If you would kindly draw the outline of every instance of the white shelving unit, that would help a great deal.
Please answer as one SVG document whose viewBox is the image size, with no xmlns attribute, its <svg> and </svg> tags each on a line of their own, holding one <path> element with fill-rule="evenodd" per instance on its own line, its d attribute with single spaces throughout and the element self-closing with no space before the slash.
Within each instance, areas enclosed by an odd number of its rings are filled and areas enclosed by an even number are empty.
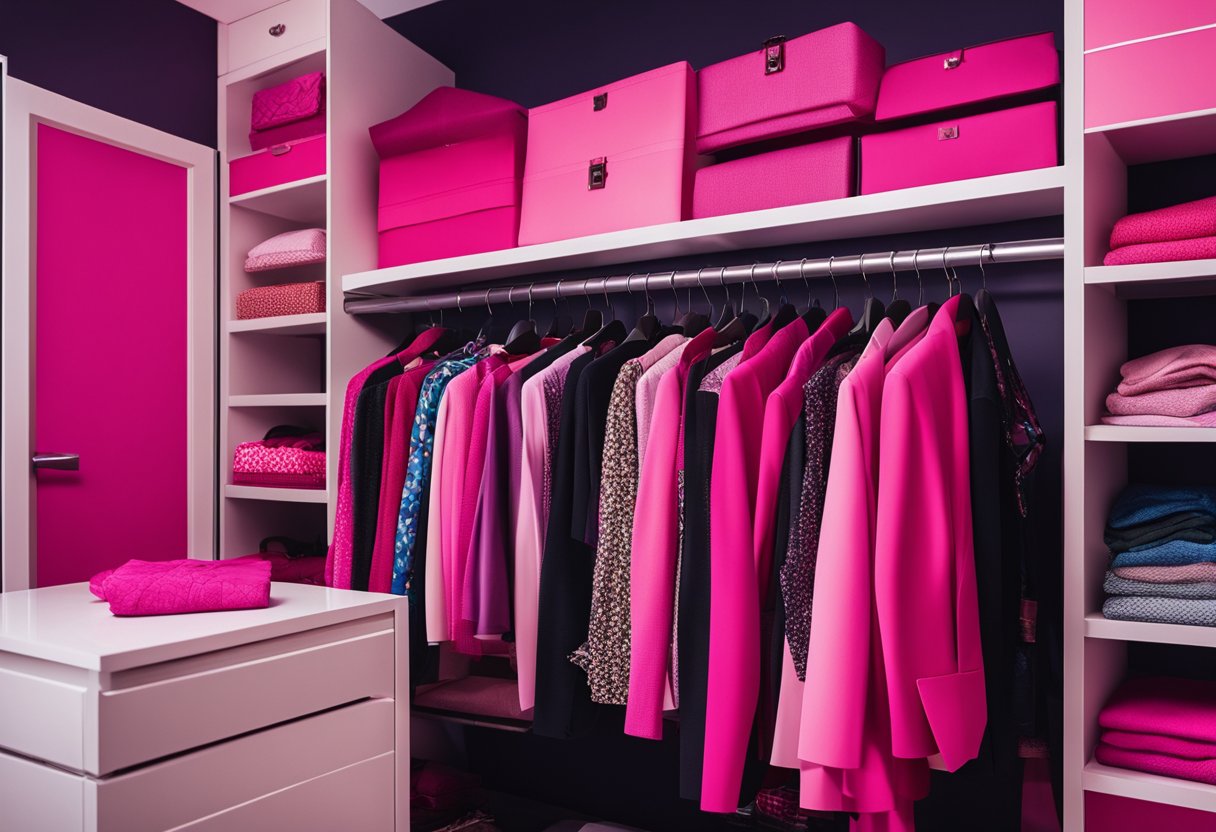
<svg viewBox="0 0 1216 832">
<path fill-rule="evenodd" d="M 229 499 L 254 500 L 294 503 L 325 504 L 328 499 L 328 493 L 326 489 L 286 488 L 281 488 L 228 484 L 224 490 L 225 497 Z"/>
</svg>

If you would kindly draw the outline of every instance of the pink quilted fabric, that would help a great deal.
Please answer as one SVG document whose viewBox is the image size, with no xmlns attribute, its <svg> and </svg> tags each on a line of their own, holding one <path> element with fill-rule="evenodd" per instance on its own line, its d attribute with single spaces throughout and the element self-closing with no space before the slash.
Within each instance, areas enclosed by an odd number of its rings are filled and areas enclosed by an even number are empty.
<svg viewBox="0 0 1216 832">
<path fill-rule="evenodd" d="M 1216 236 L 1205 236 L 1194 238 L 1163 242 L 1128 245 L 1114 249 L 1106 254 L 1103 263 L 1107 266 L 1192 260 L 1216 258 Z"/>
<path fill-rule="evenodd" d="M 1187 241 L 1216 235 L 1216 196 L 1146 212 L 1128 215 L 1116 222 L 1111 234 L 1110 245 L 1111 249 L 1141 244 L 1152 244 L 1173 241 Z M 1131 262 L 1156 262 L 1144 260 Z"/>
<path fill-rule="evenodd" d="M 271 567 L 269 563 L 239 559 L 224 561 L 209 561 L 186 559 L 153 562 L 132 559 L 116 569 L 97 574 L 90 581 L 90 590 L 96 597 L 109 602 L 111 613 L 121 616 L 158 615 L 258 608 L 268 607 L 270 598 Z"/>
<path fill-rule="evenodd" d="M 248 252 L 244 267 L 246 272 L 257 272 L 294 266 L 325 262 L 326 256 L 326 230 L 319 228 L 311 228 L 286 232 L 275 236 L 257 245 Z"/>
<path fill-rule="evenodd" d="M 1178 388 L 1216 384 L 1216 346 L 1201 344 L 1193 344 L 1165 349 L 1124 363 L 1120 369 L 1122 379 L 1116 391 L 1123 396 L 1135 396 L 1150 392 Z"/>
<path fill-rule="evenodd" d="M 1122 578 L 1147 582 L 1160 583 L 1216 582 L 1216 563 L 1202 562 L 1202 563 L 1174 566 L 1152 566 L 1118 567 L 1114 569 L 1115 574 Z"/>
<path fill-rule="evenodd" d="M 318 71 L 301 76 L 279 85 L 255 92 L 252 99 L 251 128 L 256 131 L 265 130 L 311 117 L 324 110 L 324 73 Z"/>
<path fill-rule="evenodd" d="M 296 447 L 270 447 L 264 441 L 240 443 L 234 451 L 233 484 L 243 484 L 276 487 L 323 488 L 325 484 L 325 452 Z"/>
</svg>

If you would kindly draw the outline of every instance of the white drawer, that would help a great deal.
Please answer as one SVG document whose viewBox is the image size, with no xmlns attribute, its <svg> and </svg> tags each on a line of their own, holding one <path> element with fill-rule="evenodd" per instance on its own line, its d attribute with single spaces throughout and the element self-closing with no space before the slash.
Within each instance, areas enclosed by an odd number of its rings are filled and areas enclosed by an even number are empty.
<svg viewBox="0 0 1216 832">
<path fill-rule="evenodd" d="M 86 778 L 31 761 L 0 753 L 0 827 L 23 832 L 82 832 L 85 828 L 85 798 Z"/>
<path fill-rule="evenodd" d="M 227 33 L 228 55 L 228 72 L 326 36 L 326 0 L 288 0 L 280 4 L 229 24 Z"/>
<path fill-rule="evenodd" d="M 341 806 L 345 816 L 329 829 L 358 829 L 391 828 L 393 815 L 393 784 L 394 700 L 378 699 L 358 703 L 280 725 L 98 781 L 87 781 L 96 796 L 89 803 L 96 806 L 98 832 L 157 832 L 224 818 L 228 823 L 213 828 L 238 829 L 325 829 L 319 818 L 328 818 L 330 812 L 300 801 L 298 792 L 285 808 L 267 797 L 308 783 L 308 792 L 320 782 L 328 798 Z M 375 790 L 358 786 L 350 793 L 323 786 L 343 779 L 330 776 L 382 757 L 388 759 L 388 782 L 377 773 Z M 271 824 L 251 823 L 240 812 L 250 803 L 274 806 L 278 815 Z"/>
</svg>

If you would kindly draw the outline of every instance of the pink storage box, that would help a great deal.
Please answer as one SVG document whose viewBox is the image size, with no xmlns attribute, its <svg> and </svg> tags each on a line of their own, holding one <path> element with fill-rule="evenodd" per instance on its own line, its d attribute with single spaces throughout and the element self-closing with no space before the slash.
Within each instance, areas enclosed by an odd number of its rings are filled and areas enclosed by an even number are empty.
<svg viewBox="0 0 1216 832">
<path fill-rule="evenodd" d="M 1207 28 L 1093 52 L 1085 54 L 1085 127 L 1097 127 L 1208 109 L 1216 106 L 1216 28 Z"/>
<path fill-rule="evenodd" d="M 865 136 L 861 140 L 861 193 L 865 194 L 1052 166 L 1058 163 L 1056 102 L 1043 102 L 1035 104 Z"/>
<path fill-rule="evenodd" d="M 322 133 L 326 131 L 324 74 L 318 71 L 304 75 L 282 84 L 255 92 L 252 101 L 250 143 L 252 150 L 259 150 Z"/>
<path fill-rule="evenodd" d="M 701 69 L 697 75 L 699 106 L 696 152 L 704 154 L 747 143 L 856 120 L 873 114 L 878 85 L 886 62 L 883 47 L 852 22 L 846 22 L 787 41 L 781 38 L 771 39 L 759 50 Z"/>
<path fill-rule="evenodd" d="M 519 242 L 528 245 L 624 229 L 679 221 L 691 215 L 691 206 L 696 97 L 694 72 L 686 62 L 671 64 L 582 94 L 530 110 Z"/>
<path fill-rule="evenodd" d="M 1053 33 L 1048 32 L 1003 40 L 908 61 L 888 68 L 883 76 L 875 112 L 876 120 L 883 121 L 993 100 L 1050 88 L 1060 83 L 1060 64 Z"/>
<path fill-rule="evenodd" d="M 326 170 L 326 136 L 322 134 L 280 145 L 229 161 L 229 195 L 234 196 L 324 174 Z"/>
<path fill-rule="evenodd" d="M 854 194 L 854 140 L 848 136 L 834 139 L 755 155 L 699 169 L 695 180 L 693 218 L 699 218 L 848 197 Z"/>
<path fill-rule="evenodd" d="M 248 319 L 324 312 L 326 307 L 325 298 L 325 283 L 317 281 L 274 285 L 249 289 L 239 293 L 236 300 L 236 319 Z"/>
<path fill-rule="evenodd" d="M 1209 0 L 1112 0 L 1085 0 L 1084 49 L 1092 49 L 1142 38 L 1195 28 L 1216 23 L 1216 5 Z"/>
<path fill-rule="evenodd" d="M 521 191 L 527 124 L 524 110 L 510 101 L 461 90 L 441 87 L 401 117 L 372 128 L 373 140 L 381 152 L 378 223 L 380 268 L 512 247 L 518 242 Z M 386 155 L 399 150 L 401 155 Z"/>
<path fill-rule="evenodd" d="M 240 443 L 234 451 L 233 472 L 233 484 L 285 488 L 323 488 L 325 484 L 325 451 L 286 446 L 269 447 L 263 441 Z"/>
</svg>

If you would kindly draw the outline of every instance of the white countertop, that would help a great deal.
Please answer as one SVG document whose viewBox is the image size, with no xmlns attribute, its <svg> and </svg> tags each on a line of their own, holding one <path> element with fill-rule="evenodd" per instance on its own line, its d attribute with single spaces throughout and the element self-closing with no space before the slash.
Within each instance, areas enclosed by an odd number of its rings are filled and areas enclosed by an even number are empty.
<svg viewBox="0 0 1216 832">
<path fill-rule="evenodd" d="M 120 617 L 110 614 L 108 604 L 93 597 L 86 583 L 0 593 L 0 650 L 92 670 L 113 671 L 165 661 L 373 615 L 401 608 L 408 602 L 399 596 L 276 582 L 272 583 L 270 607 L 262 609 L 156 616 Z"/>
</svg>

